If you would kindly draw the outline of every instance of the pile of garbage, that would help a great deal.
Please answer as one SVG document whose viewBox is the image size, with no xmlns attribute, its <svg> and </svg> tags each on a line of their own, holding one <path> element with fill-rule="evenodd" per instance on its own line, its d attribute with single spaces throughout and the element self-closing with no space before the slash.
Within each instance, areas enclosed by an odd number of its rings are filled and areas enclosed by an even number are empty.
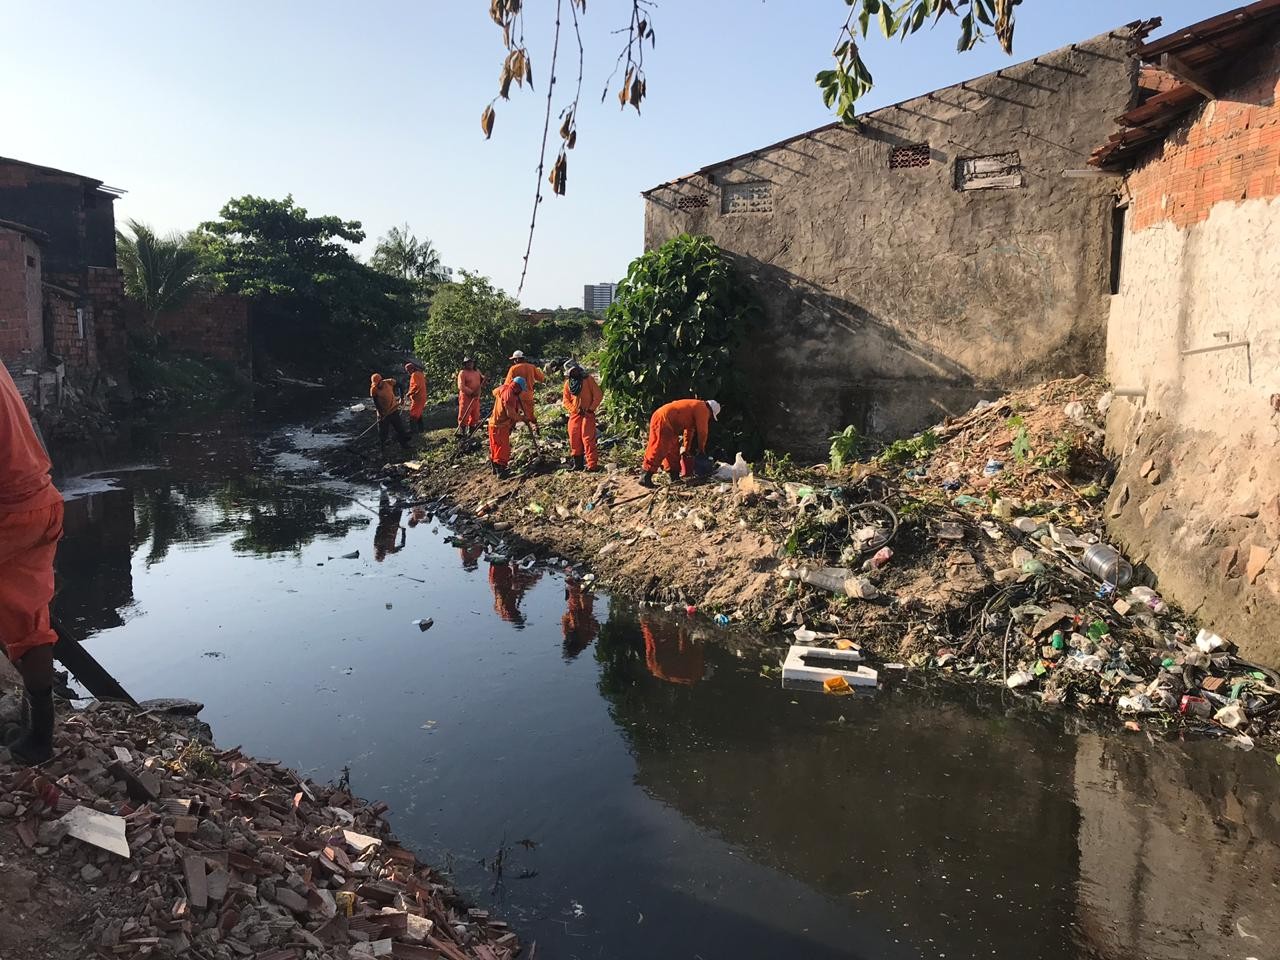
<svg viewBox="0 0 1280 960">
<path fill-rule="evenodd" d="M 807 482 L 755 483 L 767 502 L 787 504 L 780 577 L 795 582 L 788 622 L 814 626 L 887 656 L 902 658 L 910 667 L 996 683 L 1045 705 L 1110 710 L 1131 726 L 1175 726 L 1226 738 L 1246 749 L 1259 737 L 1280 735 L 1280 674 L 1238 656 L 1233 645 L 1182 616 L 1151 587 L 1152 578 L 1106 542 L 1102 511 L 1111 474 L 1098 421 L 1111 399 L 1099 382 L 1077 378 L 1053 382 L 982 404 L 964 416 L 885 449 L 879 456 L 838 473 L 816 474 Z"/>
<path fill-rule="evenodd" d="M 88 949 L 103 957 L 189 957 L 195 960 L 348 960 L 383 956 L 413 960 L 509 960 L 521 950 L 516 935 L 484 911 L 469 908 L 441 878 L 395 841 L 384 820 L 385 804 L 359 801 L 343 783 L 322 788 L 274 762 L 249 759 L 238 749 L 218 750 L 207 740 L 207 726 L 156 709 L 144 710 L 117 704 L 94 703 L 58 722 L 54 759 L 38 770 L 1 767 L 0 815 L 11 822 L 21 843 L 67 878 L 94 890 L 96 906 L 82 921 Z"/>
</svg>

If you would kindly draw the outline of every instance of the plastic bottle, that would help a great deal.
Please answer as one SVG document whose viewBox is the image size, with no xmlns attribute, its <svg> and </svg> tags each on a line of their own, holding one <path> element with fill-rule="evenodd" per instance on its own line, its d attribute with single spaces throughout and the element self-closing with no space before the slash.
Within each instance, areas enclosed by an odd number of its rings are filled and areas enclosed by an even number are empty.
<svg viewBox="0 0 1280 960">
<path fill-rule="evenodd" d="M 1088 572 L 1104 583 L 1112 585 L 1117 588 L 1126 586 L 1132 581 L 1133 569 L 1129 563 L 1116 549 L 1105 544 L 1097 543 L 1086 548 L 1082 557 L 1082 564 Z"/>
</svg>

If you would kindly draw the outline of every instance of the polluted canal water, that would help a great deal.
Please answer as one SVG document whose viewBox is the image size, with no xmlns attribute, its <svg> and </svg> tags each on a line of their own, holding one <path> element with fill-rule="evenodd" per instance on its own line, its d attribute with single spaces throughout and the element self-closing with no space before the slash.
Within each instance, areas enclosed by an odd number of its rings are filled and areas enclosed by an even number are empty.
<svg viewBox="0 0 1280 960">
<path fill-rule="evenodd" d="M 328 478 L 308 453 L 334 435 L 227 419 L 155 434 L 86 475 L 59 478 L 70 494 L 56 610 L 136 698 L 175 696 L 200 700 L 220 745 L 283 761 L 322 781 L 348 773 L 358 794 L 388 802 L 395 831 L 485 908 L 511 922 L 542 957 L 1174 958 L 1275 956 L 1280 946 L 1280 772 L 1270 751 L 1241 752 L 1204 742 L 1166 742 L 1140 734 L 1067 729 L 1070 718 L 1014 714 L 1000 690 L 945 692 L 910 687 L 846 699 L 781 689 L 761 668 L 776 665 L 786 639 L 750 637 L 583 590 L 551 571 L 488 562 L 480 545 L 454 544 L 433 518 L 379 508 L 379 489 Z"/>
</svg>

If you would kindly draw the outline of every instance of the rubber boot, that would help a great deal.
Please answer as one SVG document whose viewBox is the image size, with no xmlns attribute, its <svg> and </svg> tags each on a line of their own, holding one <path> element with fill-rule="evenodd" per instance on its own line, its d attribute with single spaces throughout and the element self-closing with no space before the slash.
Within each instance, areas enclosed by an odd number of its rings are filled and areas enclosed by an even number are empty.
<svg viewBox="0 0 1280 960">
<path fill-rule="evenodd" d="M 681 480 L 680 471 L 677 469 L 673 469 L 668 471 L 669 480 L 671 484 L 679 484 Z"/>
<path fill-rule="evenodd" d="M 15 762 L 28 766 L 34 766 L 48 761 L 52 756 L 52 747 L 54 720 L 54 708 L 52 687 L 39 692 L 25 691 L 30 713 L 30 726 L 8 748 Z"/>
<path fill-rule="evenodd" d="M 653 472 L 644 472 L 638 482 L 643 487 L 650 488 L 654 488 L 653 477 Z"/>
<path fill-rule="evenodd" d="M 577 455 L 573 457 L 573 469 L 576 471 L 586 471 L 585 455 Z"/>
</svg>

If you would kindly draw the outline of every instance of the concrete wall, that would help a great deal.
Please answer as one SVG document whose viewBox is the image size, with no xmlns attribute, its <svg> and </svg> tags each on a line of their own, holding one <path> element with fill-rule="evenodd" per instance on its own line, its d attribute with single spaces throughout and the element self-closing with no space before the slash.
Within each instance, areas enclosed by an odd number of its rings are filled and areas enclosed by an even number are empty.
<svg viewBox="0 0 1280 960">
<path fill-rule="evenodd" d="M 1122 457 L 1110 505 L 1111 525 L 1118 542 L 1157 573 L 1160 588 L 1256 658 L 1280 662 L 1280 560 L 1273 560 L 1280 536 L 1280 254 L 1280 50 L 1277 35 L 1243 63 L 1221 98 L 1200 108 L 1129 178 L 1130 212 L 1124 243 L 1120 293 L 1112 299 L 1107 345 L 1107 373 L 1115 385 L 1146 388 L 1145 400 L 1117 399 L 1107 419 L 1111 452 Z M 1185 351 L 1223 344 L 1248 344 L 1187 356 Z"/>
<path fill-rule="evenodd" d="M 752 349 L 760 391 L 756 410 L 771 446 L 825 455 L 828 435 L 851 422 L 874 435 L 898 434 L 927 426 L 994 393 L 1050 377 L 1101 370 L 1108 294 L 1109 231 L 1114 185 L 1097 179 L 1063 178 L 1063 170 L 1084 168 L 1088 152 L 1112 130 L 1112 118 L 1132 104 L 1137 68 L 1127 54 L 1127 33 L 1120 31 L 867 115 L 858 129 L 831 126 L 648 192 L 644 244 L 652 249 L 679 232 L 708 234 L 735 257 L 765 306 L 767 320 Z M 966 159 L 1015 152 L 1021 167 L 987 179 L 987 189 L 960 189 Z M 897 147 L 928 143 L 923 165 L 891 168 Z"/>
<path fill-rule="evenodd" d="M 41 249 L 32 238 L 19 231 L 0 228 L 0 359 L 11 365 L 39 364 L 44 352 L 44 331 L 41 316 Z"/>
</svg>

